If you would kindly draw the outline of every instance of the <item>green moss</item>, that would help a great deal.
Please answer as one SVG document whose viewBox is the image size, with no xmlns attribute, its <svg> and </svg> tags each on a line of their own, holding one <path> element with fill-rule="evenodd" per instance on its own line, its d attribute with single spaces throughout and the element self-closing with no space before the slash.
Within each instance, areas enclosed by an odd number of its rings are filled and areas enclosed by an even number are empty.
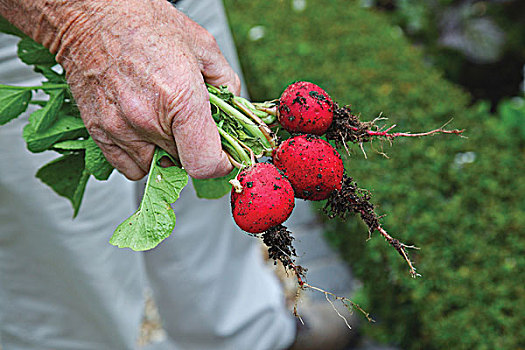
<svg viewBox="0 0 525 350">
<path fill-rule="evenodd" d="M 438 127 L 453 117 L 452 127 L 466 128 L 468 139 L 450 136 L 436 136 L 423 139 L 399 139 L 391 146 L 387 143 L 382 145 L 390 160 L 373 151 L 382 148 L 379 142 L 367 146 L 368 161 L 355 146 L 346 161 L 347 170 L 361 186 L 372 190 L 379 214 L 389 214 L 381 220 L 389 232 L 406 243 L 417 244 L 422 250 L 411 254 L 423 278 L 410 279 L 407 267 L 399 255 L 376 234 L 366 243 L 367 231 L 357 218 L 327 223 L 327 236 L 349 262 L 356 274 L 364 283 L 368 309 L 379 322 L 363 328 L 378 339 L 400 345 L 404 349 L 510 349 L 524 346 L 523 324 L 525 283 L 518 271 L 525 271 L 524 210 L 525 181 L 524 176 L 525 134 L 522 121 L 525 116 L 525 107 L 512 102 L 505 103 L 498 115 L 490 115 L 487 104 L 468 106 L 469 96 L 443 78 L 437 70 L 426 64 L 420 52 L 409 44 L 399 29 L 389 24 L 387 16 L 360 7 L 353 1 L 308 2 L 305 11 L 295 12 L 287 2 L 226 0 L 227 5 L 250 93 L 255 101 L 277 98 L 288 83 L 295 80 L 310 80 L 322 86 L 341 104 L 351 104 L 354 110 L 362 113 L 362 119 L 370 120 L 382 113 L 398 125 L 397 130 L 423 131 Z M 266 36 L 256 41 L 250 41 L 249 32 L 253 26 L 264 26 Z"/>
</svg>

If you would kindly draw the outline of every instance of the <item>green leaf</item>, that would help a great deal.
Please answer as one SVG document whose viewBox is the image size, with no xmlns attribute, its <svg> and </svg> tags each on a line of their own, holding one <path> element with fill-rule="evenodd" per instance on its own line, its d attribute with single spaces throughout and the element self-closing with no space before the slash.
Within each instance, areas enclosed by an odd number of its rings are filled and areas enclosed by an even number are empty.
<svg viewBox="0 0 525 350">
<path fill-rule="evenodd" d="M 29 65 L 38 65 L 53 66 L 57 64 L 55 57 L 49 50 L 29 37 L 24 37 L 18 44 L 18 55 L 21 60 L 25 63 Z"/>
<path fill-rule="evenodd" d="M 88 139 L 66 140 L 66 141 L 59 142 L 53 145 L 52 149 L 60 153 L 67 154 L 67 153 L 81 150 L 85 151 L 85 168 L 98 180 L 107 180 L 111 174 L 114 168 L 106 159 L 101 150 L 91 137 Z"/>
<path fill-rule="evenodd" d="M 24 37 L 18 44 L 18 55 L 23 62 L 29 65 L 34 65 L 34 70 L 38 73 L 42 74 L 49 82 L 56 83 L 67 83 L 66 79 L 64 74 L 57 73 L 57 72 L 51 68 L 59 64 L 56 61 L 55 57 L 47 48 L 28 37 Z"/>
<path fill-rule="evenodd" d="M 59 152 L 64 151 L 75 151 L 84 150 L 86 149 L 86 145 L 88 140 L 84 139 L 78 139 L 74 140 L 69 140 L 63 141 L 56 143 L 52 146 L 52 150 Z"/>
<path fill-rule="evenodd" d="M 232 185 L 228 182 L 232 179 L 237 175 L 239 169 L 234 169 L 231 173 L 223 177 L 211 179 L 192 179 L 193 184 L 197 195 L 199 198 L 212 199 L 217 199 L 222 197 L 227 194 L 231 191 Z"/>
<path fill-rule="evenodd" d="M 90 175 L 85 168 L 83 152 L 66 155 L 54 160 L 40 168 L 36 175 L 39 179 L 52 188 L 58 194 L 70 200 L 74 210 L 74 218 L 78 213 L 86 185 Z"/>
<path fill-rule="evenodd" d="M 69 115 L 59 116 L 57 121 L 46 130 L 40 132 L 36 132 L 32 124 L 30 123 L 26 125 L 23 131 L 23 136 L 27 144 L 28 149 L 32 152 L 41 152 L 48 149 L 57 142 L 70 139 L 75 139 L 81 137 L 89 137 L 88 133 L 81 119 Z"/>
<path fill-rule="evenodd" d="M 31 90 L 14 89 L 4 88 L 0 88 L 0 125 L 5 124 L 11 120 L 14 119 L 24 112 L 27 108 L 32 96 Z"/>
<path fill-rule="evenodd" d="M 30 115 L 29 122 L 32 126 L 35 131 L 39 132 L 43 131 L 48 128 L 56 121 L 58 114 L 64 100 L 65 93 L 65 89 L 58 89 L 56 90 L 51 90 L 47 91 L 50 97 L 48 101 L 44 107 L 37 110 Z"/>
<path fill-rule="evenodd" d="M 62 106 L 61 108 L 61 112 L 68 115 L 73 116 L 80 118 L 80 113 L 74 101 L 65 101 Z"/>
<path fill-rule="evenodd" d="M 172 158 L 169 154 L 161 149 L 157 149 L 154 156 L 150 170 L 143 198 L 137 211 L 130 217 L 118 226 L 109 243 L 119 247 L 126 247 L 136 251 L 142 251 L 152 249 L 171 234 L 175 225 L 175 215 L 170 204 L 174 203 L 178 198 L 181 191 L 188 182 L 188 177 L 186 172 L 182 169 L 176 166 L 164 168 L 159 165 L 159 160 L 165 156 Z"/>
<path fill-rule="evenodd" d="M 0 32 L 4 33 L 18 36 L 22 38 L 27 37 L 23 32 L 13 25 L 2 16 L 0 16 Z"/>
<path fill-rule="evenodd" d="M 98 145 L 94 142 L 92 138 L 89 138 L 85 143 L 86 148 L 85 161 L 86 167 L 93 176 L 98 180 L 107 180 L 111 174 L 114 168 L 107 160 Z"/>
<path fill-rule="evenodd" d="M 38 73 L 42 74 L 49 82 L 54 83 L 68 83 L 64 74 L 60 74 L 55 71 L 50 67 L 52 66 L 40 65 L 35 65 L 34 70 Z"/>
</svg>

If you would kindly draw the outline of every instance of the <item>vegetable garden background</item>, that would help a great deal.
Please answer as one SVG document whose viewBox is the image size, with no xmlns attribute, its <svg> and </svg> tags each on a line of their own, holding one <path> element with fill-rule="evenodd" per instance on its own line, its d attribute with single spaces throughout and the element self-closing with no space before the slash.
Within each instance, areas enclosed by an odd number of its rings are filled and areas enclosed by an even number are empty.
<svg viewBox="0 0 525 350">
<path fill-rule="evenodd" d="M 331 243 L 340 251 L 364 286 L 354 298 L 376 318 L 377 323 L 363 326 L 363 330 L 376 339 L 408 349 L 517 349 L 525 347 L 524 315 L 525 311 L 525 198 L 525 101 L 515 82 L 523 81 L 523 72 L 499 70 L 501 88 L 482 90 L 484 84 L 475 84 L 476 79 L 482 82 L 494 80 L 493 70 L 485 77 L 477 71 L 470 77 L 463 72 L 472 59 L 457 51 L 440 47 L 431 3 L 445 10 L 458 3 L 484 4 L 485 10 L 478 16 L 490 16 L 506 33 L 502 57 L 510 57 L 523 66 L 525 62 L 525 26 L 522 19 L 511 26 L 504 19 L 521 8 L 518 0 L 502 3 L 437 1 L 410 7 L 411 1 L 353 1 L 343 0 L 321 1 L 267 1 L 225 0 L 252 100 L 261 101 L 278 96 L 287 84 L 298 79 L 313 81 L 323 87 L 341 104 L 351 104 L 354 111 L 361 112 L 363 120 L 371 120 L 381 113 L 397 123 L 399 130 L 430 130 L 453 118 L 452 127 L 466 129 L 467 139 L 437 136 L 415 140 L 398 139 L 393 145 L 374 143 L 365 147 L 369 161 L 357 147 L 346 160 L 347 170 L 357 178 L 362 186 L 371 189 L 380 214 L 389 213 L 382 221 L 390 232 L 406 243 L 415 243 L 423 249 L 412 254 L 422 278 L 410 279 L 402 260 L 378 235 L 367 242 L 366 229 L 358 219 L 326 224 L 326 234 Z M 381 150 L 388 154 L 388 160 L 375 150 Z M 462 83 L 462 87 L 445 78 Z"/>
</svg>

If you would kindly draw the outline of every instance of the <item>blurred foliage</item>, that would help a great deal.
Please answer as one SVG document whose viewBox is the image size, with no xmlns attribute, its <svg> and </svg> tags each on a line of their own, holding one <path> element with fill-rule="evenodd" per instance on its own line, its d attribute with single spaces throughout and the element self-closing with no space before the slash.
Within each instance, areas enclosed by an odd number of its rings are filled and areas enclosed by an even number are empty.
<svg viewBox="0 0 525 350">
<path fill-rule="evenodd" d="M 514 349 L 524 347 L 525 282 L 522 275 L 525 270 L 525 195 L 525 169 L 524 100 L 519 98 L 501 104 L 497 115 L 490 114 L 488 102 L 469 107 L 470 96 L 444 79 L 436 69 L 426 64 L 421 51 L 411 46 L 398 27 L 391 24 L 385 14 L 362 7 L 362 2 L 343 0 L 319 1 L 281 1 L 225 0 L 248 86 L 253 100 L 266 100 L 278 97 L 287 84 L 295 80 L 310 80 L 322 86 L 341 104 L 349 104 L 368 121 L 381 112 L 398 125 L 397 130 L 413 132 L 432 129 L 455 117 L 451 127 L 466 128 L 468 139 L 444 135 L 418 139 L 398 139 L 392 144 L 375 142 L 366 146 L 368 161 L 356 146 L 345 162 L 349 173 L 361 186 L 372 190 L 379 214 L 389 213 L 382 221 L 387 230 L 402 241 L 420 246 L 420 252 L 410 252 L 423 278 L 411 279 L 403 259 L 376 234 L 368 243 L 366 229 L 357 218 L 351 217 L 347 222 L 327 221 L 327 236 L 350 263 L 355 273 L 364 283 L 367 302 L 364 306 L 373 313 L 378 322 L 362 328 L 377 339 L 398 345 L 405 349 Z M 373 150 L 382 148 L 391 158 L 386 159 Z"/>
<path fill-rule="evenodd" d="M 521 0 L 484 1 L 478 0 L 433 0 L 429 1 L 411 0 L 361 0 L 361 3 L 387 11 L 392 22 L 400 26 L 411 40 L 423 48 L 427 60 L 445 72 L 446 78 L 464 86 L 473 95 L 474 99 L 489 99 L 495 106 L 503 97 L 516 95 L 521 91 L 524 78 L 525 52 L 525 1 Z"/>
</svg>

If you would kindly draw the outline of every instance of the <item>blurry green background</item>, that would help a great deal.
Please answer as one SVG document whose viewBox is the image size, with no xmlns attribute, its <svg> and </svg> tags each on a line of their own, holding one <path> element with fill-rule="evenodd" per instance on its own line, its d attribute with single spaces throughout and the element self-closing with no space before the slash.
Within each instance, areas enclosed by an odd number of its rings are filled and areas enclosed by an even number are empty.
<svg viewBox="0 0 525 350">
<path fill-rule="evenodd" d="M 368 243 L 366 229 L 355 216 L 346 221 L 326 222 L 326 234 L 331 243 L 339 250 L 363 285 L 355 299 L 373 315 L 378 323 L 363 326 L 363 331 L 375 339 L 407 349 L 525 349 L 525 176 L 525 103 L 522 86 L 525 57 L 525 6 L 523 1 L 499 1 L 495 2 L 439 0 L 431 1 L 401 0 L 367 1 L 333 0 L 329 1 L 297 0 L 225 0 L 250 94 L 253 100 L 268 100 L 278 97 L 287 84 L 295 80 L 308 80 L 319 84 L 341 104 L 349 104 L 368 121 L 382 113 L 401 131 L 422 131 L 437 128 L 454 117 L 451 128 L 466 128 L 467 139 L 451 136 L 436 136 L 419 139 L 398 139 L 392 144 L 376 142 L 366 146 L 368 161 L 356 146 L 346 161 L 347 171 L 361 186 L 372 190 L 379 214 L 389 214 L 381 220 L 389 232 L 402 241 L 422 247 L 419 252 L 410 252 L 423 278 L 410 279 L 404 260 L 376 234 Z M 389 155 L 388 160 L 375 152 L 382 149 Z"/>
</svg>

